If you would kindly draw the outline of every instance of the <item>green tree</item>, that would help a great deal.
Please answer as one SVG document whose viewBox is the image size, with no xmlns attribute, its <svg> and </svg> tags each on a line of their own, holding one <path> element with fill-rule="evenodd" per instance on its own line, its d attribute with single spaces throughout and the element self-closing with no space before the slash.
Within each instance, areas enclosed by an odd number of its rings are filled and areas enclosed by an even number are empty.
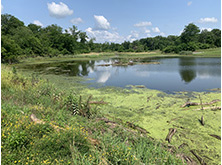
<svg viewBox="0 0 222 165">
<path fill-rule="evenodd" d="M 199 39 L 198 39 L 200 43 L 214 45 L 216 37 L 215 39 L 215 37 L 213 33 L 208 31 L 209 30 L 202 30 L 200 34 L 199 35 Z"/>
<path fill-rule="evenodd" d="M 214 45 L 217 47 L 221 47 L 221 30 L 219 29 L 214 29 L 210 32 L 214 34 L 215 40 Z"/>
<path fill-rule="evenodd" d="M 17 57 L 21 54 L 22 54 L 22 50 L 17 43 L 8 36 L 1 36 L 1 54 L 2 62 L 6 62 L 10 63 L 15 62 L 17 61 Z"/>
<path fill-rule="evenodd" d="M 88 38 L 88 35 L 87 37 L 86 32 L 80 32 L 79 34 L 80 42 L 84 44 L 85 44 Z"/>
<path fill-rule="evenodd" d="M 1 17 L 1 29 L 2 35 L 11 34 L 11 31 L 19 27 L 23 27 L 24 25 L 24 23 L 15 17 L 11 15 L 7 14 L 2 14 Z"/>
<path fill-rule="evenodd" d="M 12 32 L 13 36 L 12 37 L 17 43 L 24 51 L 24 54 L 36 54 L 41 55 L 42 53 L 42 45 L 39 39 L 35 37 L 32 31 L 28 28 L 24 26 L 25 27 L 19 27 L 13 30 Z"/>
<path fill-rule="evenodd" d="M 189 25 L 185 26 L 185 27 L 180 37 L 181 37 L 181 42 L 184 43 L 188 43 L 193 41 L 196 42 L 198 38 L 197 38 L 200 31 L 199 26 L 198 28 L 195 24 L 191 23 Z"/>
</svg>

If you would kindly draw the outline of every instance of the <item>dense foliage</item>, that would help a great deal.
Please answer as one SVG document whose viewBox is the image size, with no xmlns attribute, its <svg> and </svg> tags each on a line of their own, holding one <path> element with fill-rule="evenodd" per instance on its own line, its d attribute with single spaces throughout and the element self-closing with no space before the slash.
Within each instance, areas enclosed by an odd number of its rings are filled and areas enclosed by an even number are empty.
<svg viewBox="0 0 222 165">
<path fill-rule="evenodd" d="M 153 50 L 157 50 L 158 49 L 165 53 L 179 53 L 182 51 L 194 51 L 197 49 L 204 49 L 217 47 L 221 46 L 221 29 L 214 29 L 211 31 L 204 30 L 200 31 L 199 27 L 192 23 L 186 26 L 180 36 L 175 36 L 171 35 L 166 37 L 158 36 L 151 38 L 152 37 L 145 38 L 138 40 L 132 42 L 126 41 L 120 44 L 116 43 L 94 43 L 94 39 L 89 39 L 85 32 L 79 31 L 76 26 L 74 26 L 65 31 L 59 26 L 54 24 L 46 27 L 42 27 L 34 24 L 30 24 L 26 27 L 23 22 L 11 15 L 7 14 L 3 14 L 1 17 L 1 29 L 2 33 L 1 40 L 1 50 L 2 62 L 7 62 L 11 63 L 16 61 L 18 56 L 20 57 L 25 56 L 50 56 L 50 57 L 59 55 L 72 54 L 86 53 L 93 52 L 111 52 L 115 51 L 122 52 L 141 52 Z"/>
</svg>

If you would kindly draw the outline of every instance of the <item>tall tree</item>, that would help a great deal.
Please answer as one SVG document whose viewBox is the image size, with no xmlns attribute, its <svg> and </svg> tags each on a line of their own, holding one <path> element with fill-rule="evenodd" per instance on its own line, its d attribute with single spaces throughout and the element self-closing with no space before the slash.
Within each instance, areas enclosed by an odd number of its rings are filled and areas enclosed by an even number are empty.
<svg viewBox="0 0 222 165">
<path fill-rule="evenodd" d="M 15 17 L 9 14 L 2 14 L 1 17 L 1 28 L 2 34 L 11 34 L 11 30 L 13 30 L 19 27 L 24 26 L 24 23 Z"/>
<path fill-rule="evenodd" d="M 197 38 L 200 31 L 199 26 L 198 28 L 195 24 L 191 23 L 189 25 L 185 26 L 185 27 L 180 37 L 181 37 L 182 44 L 183 43 L 188 43 L 193 41 L 197 41 Z"/>
</svg>

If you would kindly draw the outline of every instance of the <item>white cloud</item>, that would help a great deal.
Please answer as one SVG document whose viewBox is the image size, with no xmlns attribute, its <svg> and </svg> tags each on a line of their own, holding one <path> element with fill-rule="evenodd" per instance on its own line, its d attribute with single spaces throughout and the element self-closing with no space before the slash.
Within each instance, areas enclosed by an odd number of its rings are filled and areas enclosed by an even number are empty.
<svg viewBox="0 0 222 165">
<path fill-rule="evenodd" d="M 2 4 L 1 5 L 1 13 L 2 13 L 4 8 Z"/>
<path fill-rule="evenodd" d="M 201 28 L 201 31 L 205 30 L 210 31 L 212 31 L 212 28 Z"/>
<path fill-rule="evenodd" d="M 100 16 L 94 15 L 95 23 L 95 29 L 98 30 L 106 30 L 110 29 L 110 24 L 104 16 Z"/>
<path fill-rule="evenodd" d="M 132 42 L 138 39 L 139 39 L 140 33 L 136 31 L 132 31 L 129 33 L 131 34 L 126 37 L 125 38 L 126 41 L 128 41 Z"/>
<path fill-rule="evenodd" d="M 131 33 L 132 37 L 137 38 L 139 37 L 139 33 L 136 31 L 131 31 Z"/>
<path fill-rule="evenodd" d="M 72 19 L 69 21 L 73 24 L 78 24 L 83 23 L 83 20 L 80 18 L 76 18 Z"/>
<path fill-rule="evenodd" d="M 151 33 L 152 32 L 148 29 L 146 29 L 145 28 L 144 33 L 149 34 L 147 33 Z"/>
<path fill-rule="evenodd" d="M 161 36 L 165 36 L 165 33 L 161 32 L 160 33 Z"/>
<path fill-rule="evenodd" d="M 151 26 L 153 24 L 150 22 L 141 22 L 133 25 L 136 27 L 142 27 Z"/>
<path fill-rule="evenodd" d="M 34 19 L 33 24 L 35 24 L 39 26 L 43 27 L 43 25 L 39 20 L 35 20 Z"/>
<path fill-rule="evenodd" d="M 160 31 L 158 27 L 154 27 L 156 28 L 152 28 L 152 31 L 156 33 L 160 33 Z"/>
<path fill-rule="evenodd" d="M 107 42 L 111 42 L 120 43 L 124 41 L 124 37 L 120 36 L 119 33 L 115 32 L 110 32 L 106 30 L 95 30 L 90 27 L 85 30 L 90 38 L 96 38 L 96 42 L 101 43 Z"/>
<path fill-rule="evenodd" d="M 57 4 L 54 2 L 50 3 L 47 3 L 49 12 L 50 14 L 50 16 L 57 18 L 63 18 L 65 17 L 73 14 L 73 10 L 70 10 L 68 6 L 65 4 L 61 2 L 58 4 Z"/>
<path fill-rule="evenodd" d="M 199 21 L 199 23 L 215 23 L 219 21 L 214 17 L 208 18 L 210 17 L 205 17 L 207 18 L 201 18 Z"/>
<path fill-rule="evenodd" d="M 187 4 L 187 6 L 190 6 L 192 3 L 192 1 L 189 1 Z"/>
</svg>

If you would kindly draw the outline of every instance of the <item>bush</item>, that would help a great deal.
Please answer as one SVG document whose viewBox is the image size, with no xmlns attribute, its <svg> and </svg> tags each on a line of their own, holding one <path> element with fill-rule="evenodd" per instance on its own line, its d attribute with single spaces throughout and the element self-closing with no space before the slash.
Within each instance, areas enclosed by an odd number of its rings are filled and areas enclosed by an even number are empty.
<svg viewBox="0 0 222 165">
<path fill-rule="evenodd" d="M 199 49 L 209 49 L 210 47 L 210 45 L 209 44 L 205 44 L 199 43 L 198 45 Z"/>
<path fill-rule="evenodd" d="M 163 50 L 164 53 L 170 53 L 174 52 L 174 51 L 176 47 L 171 45 L 169 46 L 168 46 L 165 48 Z"/>
</svg>

